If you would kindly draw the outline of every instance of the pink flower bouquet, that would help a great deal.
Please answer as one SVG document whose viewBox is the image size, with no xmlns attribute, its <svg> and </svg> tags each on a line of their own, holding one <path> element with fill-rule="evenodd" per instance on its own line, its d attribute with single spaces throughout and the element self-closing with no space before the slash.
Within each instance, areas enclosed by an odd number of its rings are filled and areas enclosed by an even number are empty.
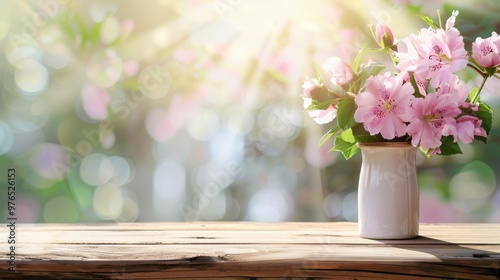
<svg viewBox="0 0 500 280">
<path fill-rule="evenodd" d="M 393 71 L 383 71 L 389 67 L 383 63 L 371 61 L 362 64 L 361 59 L 368 49 L 361 49 L 352 65 L 337 57 L 329 58 L 318 70 L 318 78 L 307 78 L 303 85 L 304 106 L 309 115 L 319 124 L 332 123 L 333 127 L 323 137 L 320 144 L 324 144 L 329 139 L 334 138 L 333 150 L 342 152 L 347 160 L 357 152 L 357 142 L 410 142 L 428 156 L 436 154 L 447 155 L 462 153 L 457 141 L 468 144 L 476 140 L 486 143 L 492 120 L 492 112 L 489 106 L 480 100 L 480 92 L 488 78 L 495 77 L 500 65 L 500 38 L 494 31 L 489 39 L 477 38 L 473 44 L 471 55 L 466 51 L 464 42 L 459 30 L 454 27 L 458 11 L 454 11 L 444 27 L 437 27 L 429 17 L 421 17 L 431 26 L 400 40 L 395 40 L 391 29 L 383 23 L 378 23 L 373 34 L 379 46 L 378 50 L 386 53 L 391 60 Z M 455 73 L 467 67 L 472 69 L 484 79 L 481 86 L 470 89 Z"/>
</svg>

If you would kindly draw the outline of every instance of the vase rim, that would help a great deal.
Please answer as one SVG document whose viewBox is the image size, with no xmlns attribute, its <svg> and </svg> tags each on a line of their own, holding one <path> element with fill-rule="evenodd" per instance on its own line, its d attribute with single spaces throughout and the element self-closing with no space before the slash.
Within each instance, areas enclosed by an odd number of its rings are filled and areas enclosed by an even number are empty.
<svg viewBox="0 0 500 280">
<path fill-rule="evenodd" d="M 357 145 L 359 148 L 368 147 L 366 148 L 373 147 L 377 147 L 396 148 L 416 148 L 409 142 L 367 142 L 365 143 L 357 143 Z"/>
</svg>

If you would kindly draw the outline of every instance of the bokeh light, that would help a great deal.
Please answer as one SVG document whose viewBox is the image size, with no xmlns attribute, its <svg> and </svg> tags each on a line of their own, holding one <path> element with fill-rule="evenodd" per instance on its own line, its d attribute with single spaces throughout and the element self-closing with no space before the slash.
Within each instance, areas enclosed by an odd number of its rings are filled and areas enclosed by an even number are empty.
<svg viewBox="0 0 500 280">
<path fill-rule="evenodd" d="M 90 13 L 91 17 L 95 22 L 100 23 L 104 21 L 107 15 L 111 15 L 115 14 L 118 9 L 118 7 L 114 1 L 106 0 L 102 0 L 104 1 L 92 1 L 92 2 L 90 6 Z"/>
<path fill-rule="evenodd" d="M 464 212 L 471 212 L 485 206 L 496 187 L 496 175 L 489 165 L 481 161 L 474 161 L 465 165 L 460 172 L 453 177 L 450 182 L 450 188 L 451 194 L 454 199 L 454 205 Z"/>
<path fill-rule="evenodd" d="M 96 87 L 91 85 L 85 85 L 82 91 L 82 102 L 83 108 L 87 114 L 91 119 L 98 120 L 103 120 L 107 118 L 108 114 L 107 108 L 110 101 L 109 96 L 105 89 Z"/>
<path fill-rule="evenodd" d="M 212 110 L 207 109 L 199 112 L 194 115 L 188 120 L 186 128 L 188 132 L 192 138 L 201 141 L 206 141 L 211 139 L 217 132 L 220 126 L 220 121 L 218 116 L 216 112 Z"/>
<path fill-rule="evenodd" d="M 294 206 L 290 195 L 285 191 L 272 187 L 267 187 L 269 188 L 262 189 L 256 192 L 249 201 L 249 206 L 248 219 L 252 221 L 267 222 L 278 222 L 286 220 Z"/>
<path fill-rule="evenodd" d="M 0 16 L 1 20 L 0 21 L 0 40 L 1 40 L 8 34 L 10 27 L 10 18 L 8 14 L 6 12 L 4 9 Z"/>
<path fill-rule="evenodd" d="M 112 43 L 118 39 L 120 35 L 121 29 L 120 31 L 121 27 L 119 20 L 114 16 L 108 16 L 104 21 L 101 28 L 100 37 L 102 43 L 106 45 L 108 45 Z"/>
<path fill-rule="evenodd" d="M 17 68 L 15 72 L 15 79 L 17 86 L 21 89 L 24 94 L 28 95 L 32 95 L 41 93 L 48 85 L 49 75 L 47 70 L 45 66 L 34 60 L 30 59 L 26 59 L 17 63 Z"/>
<path fill-rule="evenodd" d="M 112 178 L 113 174 L 113 164 L 111 160 L 103 154 L 98 153 L 94 153 L 87 156 L 81 161 L 80 168 L 80 175 L 84 182 L 92 186 L 100 186 L 108 182 Z"/>
<path fill-rule="evenodd" d="M 131 181 L 133 179 L 134 173 L 133 175 L 133 170 L 128 160 L 122 157 L 118 156 L 112 156 L 108 158 L 111 163 L 113 167 L 113 174 L 111 178 L 112 182 L 118 185 L 124 185 Z"/>
<path fill-rule="evenodd" d="M 66 154 L 63 148 L 58 145 L 51 143 L 40 143 L 33 147 L 31 159 L 31 164 L 33 165 L 33 169 L 41 176 L 48 179 L 62 179 L 63 175 L 66 170 L 66 166 L 64 165 Z"/>
<path fill-rule="evenodd" d="M 107 220 L 113 220 L 119 217 L 122 212 L 124 203 L 124 198 L 123 193 L 120 186 L 112 183 L 108 183 L 100 186 L 95 189 L 93 199 L 93 208 L 94 212 L 100 219 Z M 130 209 L 127 210 L 130 211 Z"/>
<path fill-rule="evenodd" d="M 343 198 L 340 194 L 334 193 L 330 193 L 325 197 L 323 205 L 324 210 L 326 215 L 330 218 L 338 218 L 341 216 L 342 210 L 342 204 Z"/>
<path fill-rule="evenodd" d="M 104 88 L 113 86 L 121 77 L 123 69 L 123 62 L 119 55 L 117 54 L 116 50 L 110 48 L 100 52 L 94 53 L 91 57 L 86 67 L 87 71 L 88 79 L 96 85 Z"/>
<path fill-rule="evenodd" d="M 184 166 L 178 162 L 173 160 L 164 160 L 155 168 L 153 176 L 153 205 L 158 217 L 168 220 L 175 220 L 179 219 L 178 212 L 182 203 L 185 198 L 186 180 L 186 172 Z"/>
<path fill-rule="evenodd" d="M 5 124 L 7 123 L 0 122 L 0 155 L 7 153 L 11 148 L 13 144 L 14 140 L 14 135 L 12 130 L 9 125 Z"/>
<path fill-rule="evenodd" d="M 123 197 L 123 203 L 121 212 L 117 218 L 115 220 L 118 222 L 134 222 L 138 219 L 140 212 L 139 206 L 135 200 L 128 196 Z"/>
</svg>

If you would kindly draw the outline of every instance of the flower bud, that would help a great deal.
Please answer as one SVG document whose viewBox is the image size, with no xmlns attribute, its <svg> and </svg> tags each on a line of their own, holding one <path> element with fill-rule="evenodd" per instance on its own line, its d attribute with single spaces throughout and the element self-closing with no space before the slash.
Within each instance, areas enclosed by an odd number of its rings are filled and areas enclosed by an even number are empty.
<svg viewBox="0 0 500 280">
<path fill-rule="evenodd" d="M 490 76 L 495 73 L 496 67 L 500 66 L 500 36 L 496 32 L 492 32 L 492 36 L 484 39 L 479 37 L 473 42 L 472 47 L 472 56 L 480 66 L 487 68 L 492 68 L 491 73 L 488 73 Z"/>
<path fill-rule="evenodd" d="M 394 39 L 392 31 L 389 26 L 388 27 L 385 23 L 379 22 L 378 22 L 375 29 L 375 36 L 378 44 L 383 48 L 392 46 L 394 42 Z"/>
</svg>

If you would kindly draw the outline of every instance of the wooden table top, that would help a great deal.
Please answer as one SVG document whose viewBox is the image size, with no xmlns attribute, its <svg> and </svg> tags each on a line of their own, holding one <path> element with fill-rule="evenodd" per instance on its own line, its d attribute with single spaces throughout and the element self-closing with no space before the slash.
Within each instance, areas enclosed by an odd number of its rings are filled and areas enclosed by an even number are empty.
<svg viewBox="0 0 500 280">
<path fill-rule="evenodd" d="M 4 224 L 0 230 L 0 236 L 4 236 L 0 250 L 0 279 L 237 279 L 416 279 L 500 279 L 500 224 L 420 224 L 420 237 L 408 240 L 376 240 L 364 239 L 357 236 L 357 224 L 342 222 L 313 223 L 194 222 L 185 223 L 76 224 L 17 224 L 15 232 L 15 249 L 8 243 L 9 227 Z M 10 263 L 12 252 L 15 252 L 14 267 Z"/>
</svg>

